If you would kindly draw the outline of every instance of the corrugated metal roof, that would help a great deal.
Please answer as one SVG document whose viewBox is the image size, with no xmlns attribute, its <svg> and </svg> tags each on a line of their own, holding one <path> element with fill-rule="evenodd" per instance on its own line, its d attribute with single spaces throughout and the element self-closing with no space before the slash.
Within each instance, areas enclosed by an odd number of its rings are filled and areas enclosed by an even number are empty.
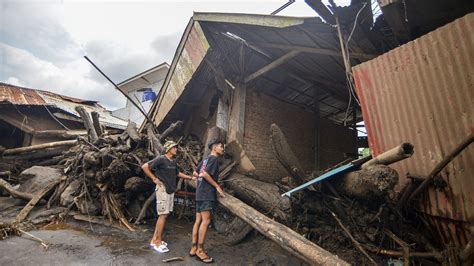
<svg viewBox="0 0 474 266">
<path fill-rule="evenodd" d="M 314 110 L 313 87 L 320 87 L 320 107 L 322 115 L 337 122 L 343 121 L 348 101 L 345 70 L 339 46 L 339 41 L 336 29 L 315 17 L 309 18 L 246 14 L 216 13 L 194 13 L 183 35 L 164 84 L 161 95 L 150 111 L 150 115 L 158 126 L 163 121 L 185 89 L 196 77 L 203 84 L 214 83 L 214 73 L 205 81 L 204 76 L 198 77 L 196 71 L 201 68 L 206 68 L 206 64 L 220 64 L 226 78 L 237 83 L 240 74 L 239 63 L 245 68 L 245 74 L 249 75 L 290 53 L 299 52 L 278 66 L 250 81 L 252 87 L 256 88 L 260 91 L 309 110 Z M 350 42 L 351 60 L 353 66 L 381 52 L 373 46 L 365 44 L 363 50 L 357 40 L 365 39 L 359 35 Z M 212 60 L 218 57 L 217 61 Z"/>
<path fill-rule="evenodd" d="M 5 102 L 10 103 L 16 105 L 44 105 L 47 103 L 37 94 L 36 90 L 25 88 L 4 83 L 0 83 L 0 103 Z"/>
<path fill-rule="evenodd" d="M 362 111 L 372 152 L 377 155 L 403 142 L 414 143 L 415 153 L 412 158 L 397 163 L 392 166 L 400 173 L 400 187 L 407 183 L 406 174 L 425 176 L 451 151 L 465 138 L 474 131 L 474 34 L 474 12 L 460 19 L 374 59 L 353 68 L 357 90 L 362 106 Z M 469 225 L 474 221 L 474 145 L 471 145 L 450 163 L 440 174 L 449 186 L 443 190 L 437 190 L 432 187 L 425 194 L 420 207 L 432 223 L 444 243 L 454 243 L 460 246 L 466 245 Z"/>
<path fill-rule="evenodd" d="M 120 129 L 125 129 L 127 125 L 127 122 L 111 115 L 109 111 L 97 104 L 97 101 L 85 100 L 67 96 L 61 95 L 46 91 L 20 87 L 4 83 L 0 83 L 0 103 L 5 102 L 17 105 L 44 105 L 53 106 L 59 109 L 75 116 L 79 118 L 80 116 L 75 110 L 74 108 L 79 105 L 83 106 L 88 112 L 95 111 L 100 114 L 99 121 L 109 127 Z"/>
<path fill-rule="evenodd" d="M 95 111 L 99 113 L 99 121 L 108 127 L 116 128 L 121 129 L 125 129 L 127 125 L 127 122 L 121 119 L 115 117 L 111 115 L 109 111 L 104 108 L 97 105 L 96 104 L 92 105 L 81 103 L 74 102 L 66 100 L 60 95 L 55 95 L 51 93 L 45 93 L 42 91 L 38 91 L 38 93 L 44 100 L 48 104 L 77 117 L 81 116 L 76 112 L 75 107 L 80 105 L 80 106 L 84 107 L 87 112 Z"/>
</svg>

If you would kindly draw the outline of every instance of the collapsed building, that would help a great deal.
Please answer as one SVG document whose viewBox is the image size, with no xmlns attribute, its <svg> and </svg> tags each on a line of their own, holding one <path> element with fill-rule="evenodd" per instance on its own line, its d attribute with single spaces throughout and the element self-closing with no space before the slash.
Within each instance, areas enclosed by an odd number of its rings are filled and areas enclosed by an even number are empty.
<svg viewBox="0 0 474 266">
<path fill-rule="evenodd" d="M 0 146 L 7 148 L 15 148 L 74 138 L 75 136 L 87 134 L 79 114 L 75 109 L 79 105 L 89 112 L 97 112 L 99 115 L 99 120 L 104 127 L 115 132 L 122 132 L 126 127 L 126 121 L 114 117 L 103 107 L 96 102 L 98 101 L 84 100 L 58 94 L 43 90 L 39 90 L 16 86 L 4 83 L 0 83 Z"/>
<path fill-rule="evenodd" d="M 100 134 L 92 138 L 93 127 L 82 116 L 90 136 L 78 139 L 77 145 L 64 155 L 61 162 L 69 178 L 55 190 L 52 202 L 65 198 L 85 215 L 94 204 L 94 213 L 117 219 L 129 229 L 134 230 L 127 220 L 134 220 L 137 225 L 146 215 L 154 194 L 140 170 L 141 163 L 159 153 L 161 142 L 170 137 L 179 142 L 182 155 L 178 162 L 185 171 L 191 171 L 206 151 L 202 144 L 217 137 L 225 141 L 228 155 L 220 176 L 228 195 L 219 201 L 228 220 L 217 214 L 214 226 L 237 244 L 254 228 L 308 264 L 344 265 L 348 261 L 363 264 L 388 262 L 383 256 L 403 258 L 406 265 L 415 257 L 419 263 L 472 263 L 472 194 L 467 186 L 473 159 L 472 103 L 473 81 L 472 71 L 474 44 L 473 36 L 465 33 L 473 30 L 474 17 L 470 14 L 440 28 L 436 28 L 465 14 L 473 7 L 467 4 L 448 12 L 434 8 L 427 16 L 413 11 L 422 1 L 381 1 L 381 9 L 391 15 L 373 20 L 370 5 L 361 1 L 347 7 L 326 7 L 319 1 L 306 1 L 322 18 L 305 18 L 264 15 L 213 13 L 195 13 L 187 26 L 158 96 L 148 114 L 154 125 L 144 120 L 137 131 L 133 122 L 121 135 Z M 357 137 L 357 123 L 365 121 L 369 139 Z M 372 155 L 358 160 L 358 147 L 371 147 Z M 192 195 L 192 183 L 183 185 L 184 195 Z M 420 16 L 402 27 L 407 14 Z M 395 151 L 401 158 L 386 158 L 391 151 Z M 290 195 L 290 189 L 299 196 L 288 198 L 279 195 Z M 410 11 L 400 9 L 400 4 L 410 7 Z M 444 18 L 432 20 L 437 13 Z M 93 199 L 83 196 L 90 191 Z"/>
</svg>

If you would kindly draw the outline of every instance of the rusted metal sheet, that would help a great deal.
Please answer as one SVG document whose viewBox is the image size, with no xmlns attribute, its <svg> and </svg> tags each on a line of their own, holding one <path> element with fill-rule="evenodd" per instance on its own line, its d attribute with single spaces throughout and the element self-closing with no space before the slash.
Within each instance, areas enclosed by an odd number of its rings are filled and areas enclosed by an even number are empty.
<svg viewBox="0 0 474 266">
<path fill-rule="evenodd" d="M 7 102 L 16 105 L 45 105 L 46 103 L 36 91 L 31 89 L 15 86 L 3 83 L 0 83 L 0 102 Z"/>
<path fill-rule="evenodd" d="M 393 165 L 400 175 L 400 188 L 406 184 L 406 173 L 421 176 L 427 175 L 437 164 L 467 136 L 474 131 L 474 34 L 474 12 L 449 24 L 374 59 L 353 68 L 356 85 L 356 90 L 361 102 L 363 115 L 372 152 L 377 155 L 403 142 L 413 143 L 416 151 L 413 157 Z M 474 145 L 470 145 L 440 173 L 449 186 L 442 192 L 431 187 L 422 200 L 420 207 L 444 243 L 453 243 L 459 246 L 466 245 L 469 223 L 474 222 Z"/>
<path fill-rule="evenodd" d="M 95 104 L 95 101 L 88 101 L 65 96 L 43 91 L 38 91 L 38 94 L 43 98 L 47 105 L 53 106 L 65 112 L 73 115 L 78 118 L 80 117 L 79 113 L 75 109 L 76 106 L 83 106 L 88 113 L 94 111 L 99 113 L 99 121 L 106 126 L 119 129 L 125 129 L 128 123 L 128 122 L 118 118 L 111 115 L 109 111 L 99 105 Z M 55 115 L 59 117 L 56 113 Z"/>
<path fill-rule="evenodd" d="M 160 124 L 176 102 L 176 100 L 180 97 L 186 86 L 191 79 L 196 70 L 201 63 L 209 47 L 209 44 L 200 26 L 199 22 L 191 20 L 190 24 L 188 26 L 189 34 L 183 34 L 188 38 L 183 40 L 182 41 L 182 48 L 177 48 L 180 55 L 176 63 L 174 61 L 173 63 L 163 85 L 159 98 L 152 108 L 152 112 L 156 112 L 154 116 L 155 124 Z"/>
<path fill-rule="evenodd" d="M 0 83 L 0 103 L 5 102 L 17 105 L 42 105 L 55 107 L 65 112 L 73 115 L 79 118 L 79 114 L 75 111 L 75 107 L 79 105 L 83 106 L 88 112 L 95 111 L 99 113 L 99 121 L 109 127 L 120 129 L 126 129 L 127 122 L 111 115 L 109 111 L 97 104 L 97 101 L 84 100 L 57 94 L 51 92 L 20 87 L 4 83 Z"/>
</svg>

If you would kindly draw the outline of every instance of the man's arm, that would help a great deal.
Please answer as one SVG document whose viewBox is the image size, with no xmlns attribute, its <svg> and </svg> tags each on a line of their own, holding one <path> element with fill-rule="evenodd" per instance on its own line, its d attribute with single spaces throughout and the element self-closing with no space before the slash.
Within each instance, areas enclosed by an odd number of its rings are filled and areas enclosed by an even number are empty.
<svg viewBox="0 0 474 266">
<path fill-rule="evenodd" d="M 214 186 L 221 197 L 225 197 L 224 191 L 222 189 L 219 184 L 215 181 L 214 180 L 206 171 L 203 171 L 203 175 L 202 175 L 205 180 L 209 182 L 212 186 Z"/>
<path fill-rule="evenodd" d="M 144 163 L 146 164 L 142 165 L 142 168 L 144 172 L 155 184 L 159 186 L 163 186 L 163 183 L 154 175 L 149 166 L 148 163 Z"/>
<path fill-rule="evenodd" d="M 195 179 L 194 174 L 193 172 L 193 176 L 190 176 L 185 174 L 181 172 L 179 172 L 177 176 L 180 178 L 185 179 L 186 179 L 190 180 Z"/>
</svg>

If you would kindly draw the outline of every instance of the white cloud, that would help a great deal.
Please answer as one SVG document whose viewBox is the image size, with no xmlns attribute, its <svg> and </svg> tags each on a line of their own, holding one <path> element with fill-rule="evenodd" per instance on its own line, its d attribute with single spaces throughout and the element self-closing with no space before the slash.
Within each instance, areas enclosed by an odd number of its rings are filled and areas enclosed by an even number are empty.
<svg viewBox="0 0 474 266">
<path fill-rule="evenodd" d="M 18 86 L 23 87 L 24 87 L 26 86 L 22 84 L 18 79 L 19 78 L 14 77 L 11 77 L 7 78 L 5 82 L 9 84 Z"/>
<path fill-rule="evenodd" d="M 241 1 L 210 0 L 166 1 L 153 0 L 133 1 L 114 1 L 105 0 L 100 2 L 86 1 L 51 0 L 45 1 L 30 0 L 26 1 L 0 1 L 0 81 L 6 82 L 33 88 L 48 90 L 62 94 L 80 98 L 100 101 L 106 108 L 113 109 L 122 107 L 125 103 L 125 98 L 112 87 L 82 56 L 87 55 L 114 81 L 118 83 L 136 74 L 165 61 L 170 63 L 183 32 L 194 11 L 201 12 L 255 13 L 268 14 L 284 4 L 287 0 Z M 305 4 L 303 0 L 298 0 L 279 14 L 281 15 L 304 16 L 315 16 L 315 12 Z"/>
<path fill-rule="evenodd" d="M 101 83 L 91 78 L 87 78 L 91 67 L 81 58 L 70 62 L 59 67 L 50 62 L 43 60 L 24 50 L 0 43 L 0 53 L 4 55 L 2 64 L 6 67 L 1 70 L 7 72 L 1 76 L 8 76 L 5 82 L 11 82 L 15 84 L 36 89 L 46 90 L 61 94 L 88 100 L 99 100 L 106 107 L 113 109 L 121 107 L 125 102 L 124 97 L 118 92 L 105 83 Z M 15 73 L 22 73 L 16 77 Z"/>
</svg>

